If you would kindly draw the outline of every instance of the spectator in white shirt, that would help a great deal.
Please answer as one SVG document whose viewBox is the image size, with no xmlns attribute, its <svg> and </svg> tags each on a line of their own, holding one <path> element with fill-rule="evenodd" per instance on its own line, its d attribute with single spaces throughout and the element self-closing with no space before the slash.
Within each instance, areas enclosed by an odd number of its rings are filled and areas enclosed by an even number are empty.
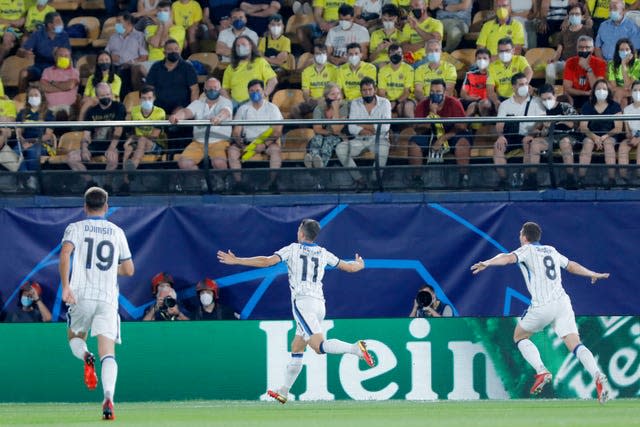
<svg viewBox="0 0 640 427">
<path fill-rule="evenodd" d="M 329 61 L 335 65 L 341 65 L 347 62 L 347 46 L 352 43 L 357 43 L 361 46 L 362 58 L 365 61 L 368 57 L 368 49 L 370 38 L 368 30 L 364 27 L 354 22 L 354 8 L 346 4 L 342 4 L 338 10 L 339 18 L 339 25 L 330 29 L 327 36 L 325 44 L 326 44 Z"/>
<path fill-rule="evenodd" d="M 219 34 L 216 45 L 215 51 L 220 57 L 220 61 L 223 63 L 231 63 L 231 49 L 236 38 L 242 35 L 246 36 L 251 39 L 256 46 L 259 44 L 259 37 L 257 33 L 246 26 L 247 20 L 245 12 L 238 8 L 231 11 L 231 27 L 223 30 Z"/>
</svg>

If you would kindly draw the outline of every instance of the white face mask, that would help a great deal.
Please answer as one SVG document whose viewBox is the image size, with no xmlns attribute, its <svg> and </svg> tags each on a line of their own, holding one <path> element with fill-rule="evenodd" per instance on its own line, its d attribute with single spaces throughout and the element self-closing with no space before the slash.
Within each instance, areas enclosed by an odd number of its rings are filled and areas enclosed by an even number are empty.
<svg viewBox="0 0 640 427">
<path fill-rule="evenodd" d="M 361 60 L 359 55 L 352 55 L 348 57 L 349 63 L 354 66 L 356 66 L 360 63 L 360 59 Z"/>
<path fill-rule="evenodd" d="M 477 67 L 482 70 L 487 68 L 489 64 L 489 60 L 483 59 L 479 59 L 476 62 Z"/>
<path fill-rule="evenodd" d="M 324 65 L 327 61 L 327 54 L 323 53 L 321 54 L 316 54 L 314 58 L 316 63 L 320 65 Z"/>
<path fill-rule="evenodd" d="M 207 306 L 213 303 L 213 297 L 212 293 L 208 292 L 201 292 L 200 297 L 200 301 L 203 306 Z"/>
<path fill-rule="evenodd" d="M 394 29 L 395 27 L 395 23 L 392 21 L 383 21 L 383 25 L 384 29 L 389 30 Z"/>
<path fill-rule="evenodd" d="M 529 93 L 529 89 L 528 85 L 524 85 L 517 88 L 517 92 L 518 96 L 523 97 L 527 97 Z"/>
<path fill-rule="evenodd" d="M 270 29 L 271 33 L 274 38 L 278 38 L 282 33 L 283 29 L 283 26 L 279 25 L 275 25 L 277 26 L 271 26 Z"/>
<path fill-rule="evenodd" d="M 597 100 L 602 101 L 606 100 L 608 95 L 608 90 L 604 89 L 599 89 L 595 91 L 595 96 Z"/>
<path fill-rule="evenodd" d="M 547 110 L 551 110 L 555 105 L 555 100 L 551 99 L 541 101 Z"/>
<path fill-rule="evenodd" d="M 347 20 L 340 20 L 339 23 L 341 29 L 345 31 L 350 29 L 352 25 L 352 22 Z"/>
<path fill-rule="evenodd" d="M 510 52 L 502 52 L 500 53 L 499 54 L 499 58 L 502 62 L 507 63 L 511 61 L 512 57 L 512 53 Z"/>
<path fill-rule="evenodd" d="M 640 91 L 633 91 L 632 93 L 632 97 L 635 103 L 636 102 L 640 102 Z"/>
<path fill-rule="evenodd" d="M 28 102 L 32 107 L 37 108 L 41 105 L 41 97 L 39 96 L 36 96 L 32 97 L 28 97 Z"/>
<path fill-rule="evenodd" d="M 248 46 L 241 44 L 240 44 L 236 46 L 236 54 L 241 57 L 245 57 L 251 54 L 251 48 Z"/>
</svg>

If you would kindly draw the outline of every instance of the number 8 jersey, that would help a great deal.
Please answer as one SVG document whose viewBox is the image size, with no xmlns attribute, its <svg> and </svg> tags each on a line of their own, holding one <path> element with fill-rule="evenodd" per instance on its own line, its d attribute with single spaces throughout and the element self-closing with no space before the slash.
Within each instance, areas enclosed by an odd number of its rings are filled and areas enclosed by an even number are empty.
<svg viewBox="0 0 640 427">
<path fill-rule="evenodd" d="M 326 266 L 336 267 L 340 261 L 340 259 L 324 248 L 316 244 L 304 243 L 293 243 L 275 252 L 288 267 L 288 275 L 292 298 L 294 299 L 305 296 L 318 298 L 324 301 L 322 286 L 322 280 Z"/>
<path fill-rule="evenodd" d="M 566 294 L 562 286 L 561 273 L 559 268 L 566 268 L 569 262 L 568 258 L 559 253 L 554 247 L 537 243 L 531 243 L 522 246 L 513 252 L 516 257 L 528 289 L 532 297 L 531 306 L 537 306 L 542 305 L 558 299 Z"/>
<path fill-rule="evenodd" d="M 69 224 L 65 230 L 62 243 L 69 242 L 74 246 L 70 286 L 76 298 L 101 301 L 108 303 L 117 308 L 119 292 L 117 276 L 119 262 L 132 258 L 126 237 L 122 229 L 102 217 L 90 217 L 81 221 Z"/>
</svg>

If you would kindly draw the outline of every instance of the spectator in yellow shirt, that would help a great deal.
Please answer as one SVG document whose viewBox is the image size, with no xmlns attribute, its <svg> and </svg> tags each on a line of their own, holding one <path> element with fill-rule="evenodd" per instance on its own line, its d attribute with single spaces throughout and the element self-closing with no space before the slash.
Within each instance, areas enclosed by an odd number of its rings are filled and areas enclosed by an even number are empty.
<svg viewBox="0 0 640 427">
<path fill-rule="evenodd" d="M 263 37 L 260 38 L 258 48 L 260 52 L 274 69 L 274 71 L 291 70 L 289 64 L 291 53 L 291 42 L 289 38 L 283 35 L 284 30 L 283 17 L 279 14 L 274 14 L 269 19 L 268 30 Z"/>
<path fill-rule="evenodd" d="M 455 66 L 445 61 L 441 60 L 442 52 L 442 48 L 440 40 L 429 40 L 426 45 L 426 58 L 427 62 L 415 69 L 414 82 L 415 87 L 414 89 L 415 99 L 419 102 L 428 96 L 430 92 L 430 81 L 437 79 L 443 79 L 446 83 L 446 95 L 452 96 L 457 78 L 457 73 Z"/>
<path fill-rule="evenodd" d="M 432 39 L 438 40 L 442 40 L 444 31 L 442 23 L 436 19 L 428 16 L 426 4 L 425 0 L 411 0 L 411 13 L 407 18 L 407 22 L 403 28 L 402 34 L 403 50 L 406 52 L 413 52 L 423 47 L 425 42 Z"/>
<path fill-rule="evenodd" d="M 301 85 L 303 93 L 304 102 L 294 107 L 291 113 L 291 118 L 303 118 L 312 113 L 322 98 L 326 85 L 337 81 L 337 68 L 332 64 L 328 62 L 327 53 L 327 47 L 320 41 L 316 41 L 314 48 L 314 53 L 313 64 L 309 65 L 303 70 L 301 78 L 302 82 Z"/>
<path fill-rule="evenodd" d="M 399 44 L 402 40 L 402 33 L 398 28 L 398 22 L 400 15 L 398 7 L 392 4 L 388 4 L 382 7 L 382 28 L 376 30 L 371 33 L 370 44 L 370 50 L 369 61 L 377 65 L 385 65 L 389 60 L 387 52 L 391 44 Z"/>
<path fill-rule="evenodd" d="M 510 0 L 496 0 L 495 4 L 496 14 L 496 18 L 483 24 L 476 44 L 478 48 L 486 47 L 491 53 L 494 60 L 498 52 L 498 40 L 509 37 L 513 40 L 514 54 L 519 55 L 522 51 L 524 45 L 525 35 L 522 23 L 510 17 L 511 11 L 511 7 Z"/>
<path fill-rule="evenodd" d="M 55 8 L 48 4 L 48 0 L 37 0 L 35 4 L 28 8 L 26 18 L 25 25 L 25 29 L 27 33 L 31 33 L 37 30 L 39 26 L 44 25 L 45 17 L 48 13 L 53 12 L 57 12 Z M 25 39 L 21 42 L 24 43 Z"/>
<path fill-rule="evenodd" d="M 378 73 L 378 95 L 386 98 L 391 102 L 392 112 L 396 113 L 398 117 L 414 118 L 415 102 L 412 98 L 412 89 L 414 85 L 414 73 L 413 69 L 410 65 L 403 61 L 403 52 L 401 46 L 397 44 L 392 44 L 389 48 L 388 55 L 390 59 L 390 63 L 381 68 Z"/>
<path fill-rule="evenodd" d="M 84 91 L 79 114 L 79 120 L 84 120 L 84 116 L 87 110 L 91 107 L 98 105 L 98 100 L 95 91 L 95 87 L 98 83 L 103 82 L 107 83 L 111 88 L 113 96 L 113 100 L 119 101 L 122 84 L 121 78 L 115 72 L 115 68 L 112 62 L 111 55 L 105 51 L 101 51 L 97 56 L 94 74 L 89 77 Z"/>
<path fill-rule="evenodd" d="M 498 43 L 498 59 L 491 62 L 488 69 L 487 86 L 487 95 L 497 111 L 500 104 L 503 100 L 507 99 L 513 95 L 512 76 L 517 73 L 522 73 L 527 79 L 527 83 L 532 79 L 533 72 L 524 56 L 513 54 L 514 50 L 513 43 L 510 38 L 503 38 Z"/>
<path fill-rule="evenodd" d="M 360 89 L 360 84 L 363 78 L 368 77 L 375 81 L 377 76 L 377 71 L 375 66 L 370 63 L 362 61 L 361 46 L 357 43 L 352 43 L 347 46 L 347 54 L 348 62 L 338 68 L 338 74 L 337 78 L 338 84 L 342 89 L 347 101 L 351 101 L 361 96 Z"/>
<path fill-rule="evenodd" d="M 171 7 L 173 22 L 177 25 L 183 26 L 187 34 L 188 43 L 187 45 L 191 53 L 199 52 L 198 51 L 197 33 L 199 24 L 201 24 L 203 19 L 203 13 L 202 8 L 198 2 L 194 0 L 180 0 L 173 2 Z"/>
<path fill-rule="evenodd" d="M 0 48 L 0 62 L 9 55 L 18 42 L 23 36 L 26 17 L 27 6 L 25 0 L 0 0 L 0 33 L 2 33 L 2 45 Z"/>
</svg>

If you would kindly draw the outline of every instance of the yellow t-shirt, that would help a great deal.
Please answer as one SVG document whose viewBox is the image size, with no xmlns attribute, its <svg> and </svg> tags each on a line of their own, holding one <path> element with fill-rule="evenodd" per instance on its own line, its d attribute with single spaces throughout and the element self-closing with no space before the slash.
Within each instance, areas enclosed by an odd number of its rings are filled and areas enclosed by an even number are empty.
<svg viewBox="0 0 640 427">
<path fill-rule="evenodd" d="M 440 34 L 441 38 L 443 37 L 443 26 L 442 22 L 434 18 L 430 17 L 425 20 L 419 23 L 418 26 L 420 29 L 428 33 L 437 32 Z M 422 43 L 427 42 L 420 35 L 416 30 L 414 30 L 408 23 L 404 25 L 402 33 L 402 42 L 411 44 Z"/>
<path fill-rule="evenodd" d="M 177 41 L 181 49 L 183 49 L 186 36 L 186 32 L 185 28 L 179 25 L 173 24 L 169 29 L 169 37 Z M 148 60 L 151 61 L 163 60 L 165 56 L 164 53 L 164 47 L 154 47 L 149 44 L 148 47 L 149 54 L 148 56 Z M 158 29 L 158 25 L 150 25 L 145 28 L 145 37 L 148 42 L 156 33 Z"/>
<path fill-rule="evenodd" d="M 507 67 L 501 60 L 496 60 L 490 63 L 487 72 L 487 77 L 486 86 L 495 86 L 495 91 L 499 96 L 507 98 L 513 95 L 513 88 L 511 83 L 511 79 L 513 75 L 519 72 L 523 72 L 529 65 L 525 57 L 520 55 L 514 55 L 509 65 Z"/>
<path fill-rule="evenodd" d="M 194 24 L 199 23 L 203 18 L 203 13 L 202 8 L 198 2 L 192 0 L 185 4 L 178 0 L 174 2 L 171 7 L 173 18 L 173 22 L 177 25 L 179 25 L 187 29 Z"/>
<path fill-rule="evenodd" d="M 361 96 L 360 85 L 361 80 L 365 77 L 371 77 L 375 82 L 377 75 L 377 70 L 374 64 L 365 62 L 361 62 L 356 70 L 352 70 L 349 62 L 338 67 L 337 76 L 337 83 L 342 89 L 346 100 L 350 101 Z"/>
<path fill-rule="evenodd" d="M 151 121 L 166 120 L 166 115 L 165 110 L 159 107 L 155 106 L 153 108 L 150 115 L 146 117 L 142 114 L 142 110 L 140 105 L 135 105 L 131 111 L 131 121 Z M 154 126 L 135 126 L 135 136 L 150 136 L 154 130 Z M 163 148 L 167 148 L 167 141 L 162 132 L 159 137 L 154 142 L 163 147 Z"/>
<path fill-rule="evenodd" d="M 327 62 L 322 70 L 318 72 L 314 63 L 303 70 L 301 78 L 301 84 L 302 90 L 309 90 L 311 97 L 315 99 L 321 99 L 324 93 L 324 89 L 327 83 L 336 82 L 337 78 L 337 67 L 334 65 Z"/>
<path fill-rule="evenodd" d="M 411 93 L 414 85 L 414 70 L 409 64 L 402 62 L 397 70 L 393 69 L 391 64 L 386 65 L 379 70 L 378 75 L 378 87 L 386 91 L 385 97 L 391 101 L 397 100 L 403 93 L 405 88 L 409 88 Z"/>
<path fill-rule="evenodd" d="M 323 8 L 323 19 L 326 21 L 339 21 L 338 9 L 342 4 L 355 5 L 355 0 L 313 0 L 313 8 Z"/>
<path fill-rule="evenodd" d="M 258 48 L 260 52 L 264 55 L 267 48 L 275 49 L 279 52 L 287 52 L 291 55 L 291 42 L 289 38 L 283 35 L 278 38 L 279 39 L 274 39 L 269 36 L 267 41 L 266 37 L 260 37 Z M 282 66 L 283 69 L 289 69 L 287 61 Z"/>
<path fill-rule="evenodd" d="M 411 0 L 392 0 L 389 2 L 387 3 L 393 4 L 398 7 L 405 9 L 410 7 L 411 5 Z M 427 2 L 426 2 L 427 4 L 429 3 Z"/>
<path fill-rule="evenodd" d="M 524 28 L 520 21 L 511 18 L 505 25 L 500 25 L 494 18 L 493 20 L 486 22 L 482 27 L 476 43 L 477 46 L 485 46 L 491 53 L 491 55 L 497 55 L 497 51 L 498 41 L 503 38 L 508 37 L 512 39 L 514 45 L 524 45 Z"/>
<path fill-rule="evenodd" d="M 0 97 L 4 97 L 5 95 L 4 87 L 2 81 L 0 77 Z"/>
<path fill-rule="evenodd" d="M 455 83 L 457 78 L 457 73 L 454 65 L 441 60 L 438 67 L 434 69 L 431 68 L 428 63 L 420 66 L 415 70 L 414 79 L 414 85 L 422 84 L 422 94 L 428 95 L 430 91 L 430 84 L 432 80 L 439 79 L 444 79 L 446 83 Z"/>
<path fill-rule="evenodd" d="M 5 118 L 14 119 L 14 121 L 17 116 L 17 112 L 15 104 L 12 100 L 6 99 L 0 99 L 0 116 Z"/>
<path fill-rule="evenodd" d="M 267 81 L 277 76 L 270 65 L 264 58 L 260 57 L 251 62 L 247 60 L 241 61 L 236 68 L 230 65 L 224 70 L 222 87 L 230 93 L 231 98 L 237 102 L 243 102 L 249 99 L 247 85 L 251 80 L 258 79 L 263 81 L 266 87 Z"/>
<path fill-rule="evenodd" d="M 35 6 L 30 7 L 27 11 L 25 26 L 26 31 L 30 32 L 34 32 L 37 28 L 38 25 L 43 25 L 45 16 L 51 12 L 56 12 L 56 9 L 51 6 L 47 4 L 41 11 Z"/>
<path fill-rule="evenodd" d="M 114 74 L 114 79 L 109 85 L 111 88 L 114 100 L 119 101 L 120 97 L 120 93 L 122 84 L 120 77 L 116 74 Z M 88 80 L 84 91 L 83 95 L 87 97 L 96 97 L 93 74 Z M 104 72 L 102 81 L 106 82 L 108 78 L 108 72 Z"/>
<path fill-rule="evenodd" d="M 25 4 L 24 0 L 0 0 L 0 19 L 11 20 L 17 20 L 21 18 L 25 15 L 27 8 Z M 3 34 L 8 25 L 0 24 L 0 34 Z"/>
<path fill-rule="evenodd" d="M 385 39 L 389 39 L 391 43 L 400 44 L 402 41 L 402 32 L 396 29 L 391 35 L 387 35 L 382 28 L 374 31 L 371 35 L 370 40 L 370 45 L 369 52 L 373 52 L 377 49 L 379 45 L 385 41 Z M 380 52 L 380 53 L 372 63 L 376 64 L 389 61 L 388 52 L 386 49 Z"/>
</svg>

